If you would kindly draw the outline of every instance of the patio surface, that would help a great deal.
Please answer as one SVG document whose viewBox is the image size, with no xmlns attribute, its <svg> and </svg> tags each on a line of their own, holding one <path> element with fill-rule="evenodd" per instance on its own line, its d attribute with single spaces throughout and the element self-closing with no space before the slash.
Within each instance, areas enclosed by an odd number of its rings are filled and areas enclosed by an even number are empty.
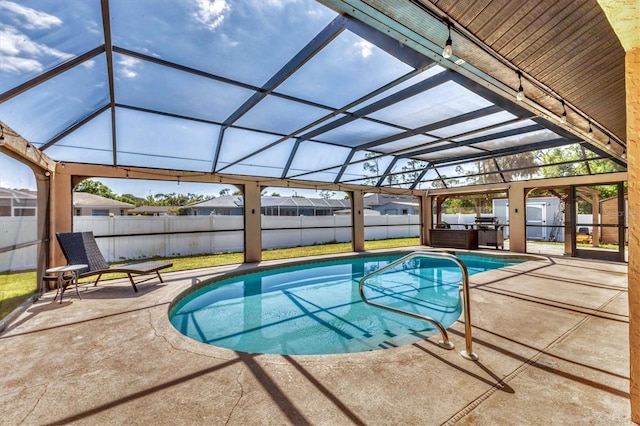
<svg viewBox="0 0 640 426">
<path fill-rule="evenodd" d="M 268 425 L 293 424 L 336 425 L 438 425 L 447 424 L 508 425 L 630 425 L 627 272 L 627 265 L 558 257 L 546 258 L 472 276 L 471 304 L 474 350 L 479 356 L 478 362 L 467 361 L 458 354 L 464 347 L 463 325 L 460 321 L 448 330 L 457 350 L 447 351 L 435 345 L 436 338 L 397 348 L 352 354 L 320 356 L 290 356 L 246 354 L 202 344 L 180 335 L 170 324 L 167 317 L 169 302 L 186 288 L 220 273 L 256 265 L 237 265 L 163 274 L 164 285 L 155 280 L 140 285 L 136 294 L 125 278 L 95 287 L 81 287 L 82 301 L 71 289 L 61 304 L 52 301 L 55 292 L 49 292 L 11 323 L 0 337 L 0 424 L 5 425 L 79 424 L 96 425 L 149 424 Z"/>
</svg>

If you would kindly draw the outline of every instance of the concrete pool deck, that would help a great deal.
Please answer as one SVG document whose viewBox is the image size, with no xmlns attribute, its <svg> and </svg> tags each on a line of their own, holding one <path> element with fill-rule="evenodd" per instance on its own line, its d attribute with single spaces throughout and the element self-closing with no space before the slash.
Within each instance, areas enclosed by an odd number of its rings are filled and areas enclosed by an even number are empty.
<svg viewBox="0 0 640 426">
<path fill-rule="evenodd" d="M 464 349 L 464 326 L 460 321 L 448 330 L 456 349 L 450 352 L 435 345 L 436 337 L 407 346 L 354 354 L 319 356 L 290 356 L 245 354 L 198 343 L 179 334 L 168 322 L 168 306 L 174 297 L 192 285 L 224 272 L 256 265 L 236 265 L 163 274 L 164 285 L 155 280 L 140 285 L 136 294 L 126 278 L 95 287 L 81 286 L 82 301 L 70 288 L 62 304 L 52 300 L 55 292 L 49 292 L 13 321 L 0 336 L 0 421 L 1 425 L 84 424 L 152 424 L 269 425 L 292 424 L 337 425 L 441 425 L 445 424 L 512 425 L 572 424 L 630 425 L 627 275 L 627 265 L 560 257 L 546 257 L 542 259 L 472 276 L 471 305 L 474 350 L 480 358 L 475 362 L 463 359 L 458 352 Z"/>
</svg>

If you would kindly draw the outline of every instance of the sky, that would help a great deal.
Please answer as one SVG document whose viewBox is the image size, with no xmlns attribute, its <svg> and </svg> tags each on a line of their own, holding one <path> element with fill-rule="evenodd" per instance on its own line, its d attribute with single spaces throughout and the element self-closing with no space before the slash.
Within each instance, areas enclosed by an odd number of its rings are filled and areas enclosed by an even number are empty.
<svg viewBox="0 0 640 426">
<path fill-rule="evenodd" d="M 219 196 L 221 190 L 228 189 L 231 194 L 238 189 L 230 185 L 198 183 L 193 182 L 175 181 L 171 182 L 133 179 L 96 178 L 96 180 L 106 185 L 117 195 L 132 194 L 138 197 L 145 198 L 150 195 L 163 194 L 195 194 L 207 196 Z M 0 152 L 0 187 L 7 188 L 36 190 L 35 178 L 30 168 L 5 155 Z M 265 195 L 270 195 L 275 192 L 283 196 L 292 196 L 297 195 L 309 198 L 320 198 L 320 190 L 311 190 L 296 188 L 268 187 Z M 333 198 L 344 198 L 344 193 L 337 191 Z"/>
<path fill-rule="evenodd" d="M 111 30 L 114 45 L 258 87 L 262 86 L 338 15 L 314 0 L 192 0 L 166 1 L 160 9 L 153 0 L 110 0 Z M 210 172 L 221 129 L 220 125 L 255 92 L 250 89 L 184 73 L 117 52 L 113 53 L 115 102 L 208 121 L 191 121 L 116 107 L 118 165 Z M 0 94 L 104 43 L 99 1 L 35 0 L 28 3 L 8 0 L 0 1 Z M 65 72 L 0 104 L 0 119 L 36 147 L 40 147 L 88 114 L 109 103 L 105 54 L 98 54 Z M 338 107 L 343 106 L 413 69 L 350 31 L 345 31 L 277 88 L 280 93 Z M 227 129 L 221 144 L 217 169 L 223 173 L 281 177 L 294 140 L 284 141 L 251 157 L 253 153 L 274 143 L 279 137 L 270 132 L 288 134 L 327 114 L 328 110 L 269 96 L 237 121 L 238 128 Z M 53 159 L 109 165 L 113 163 L 111 113 L 108 109 L 43 151 Z M 159 193 L 194 193 L 216 196 L 222 189 L 237 190 L 230 186 L 151 181 L 98 179 L 118 194 L 130 193 L 142 197 Z M 290 169 L 294 175 L 320 168 L 342 166 L 351 148 L 333 146 L 324 157 L 317 155 L 318 143 L 302 143 Z M 35 189 L 35 181 L 28 168 L 0 156 L 0 185 L 5 187 Z M 266 193 L 277 192 L 283 195 L 318 196 L 319 191 L 288 188 L 269 188 Z M 331 183 L 339 168 L 318 178 Z M 379 70 L 365 79 L 359 77 L 371 67 Z M 381 136 L 390 133 L 390 128 L 380 127 Z M 356 129 L 350 137 L 364 131 Z M 202 54 L 205 45 L 209 54 Z"/>
<path fill-rule="evenodd" d="M 1 153 L 0 154 L 0 187 L 15 189 L 26 189 L 35 190 L 36 188 L 35 178 L 33 173 L 30 168 L 7 156 Z"/>
<path fill-rule="evenodd" d="M 491 103 L 447 78 L 442 67 L 435 66 L 416 74 L 404 46 L 351 23 L 343 27 L 344 17 L 314 0 L 108 0 L 113 47 L 112 76 L 108 71 L 100 0 L 36 0 L 24 1 L 0 0 L 0 94 L 10 94 L 0 105 L 0 120 L 53 160 L 113 166 L 149 168 L 301 180 L 334 183 L 369 184 L 401 155 L 409 155 L 406 150 L 433 147 L 437 151 L 415 154 L 424 164 L 462 155 L 483 155 L 494 146 L 456 146 L 458 136 L 506 123 L 514 117 L 507 112 L 497 113 L 438 129 L 447 134 L 415 135 L 412 130 L 485 108 Z M 114 192 L 146 196 L 152 193 L 177 193 L 177 183 L 148 184 L 107 182 Z M 2 162 L 0 174 L 4 187 L 29 186 L 25 177 Z M 77 57 L 82 61 L 23 90 L 10 91 Z M 401 173 L 408 160 L 400 159 L 389 173 Z M 536 138 L 538 142 L 558 137 L 549 130 Z M 195 193 L 194 187 L 181 181 L 180 191 Z M 373 149 L 376 167 L 365 167 Z M 451 137 L 451 141 L 438 142 L 436 137 Z M 343 114 L 341 109 L 367 115 Z M 411 180 L 415 174 L 406 173 L 400 176 Z M 294 192 L 285 188 L 278 192 L 289 195 Z M 166 63 L 179 64 L 181 70 Z M 525 128 L 526 120 L 516 124 Z"/>
</svg>

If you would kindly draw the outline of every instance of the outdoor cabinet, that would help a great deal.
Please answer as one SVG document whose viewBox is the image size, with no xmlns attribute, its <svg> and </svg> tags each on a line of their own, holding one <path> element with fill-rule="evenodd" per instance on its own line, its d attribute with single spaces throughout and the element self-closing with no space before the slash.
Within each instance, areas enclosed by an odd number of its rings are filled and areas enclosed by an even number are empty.
<svg viewBox="0 0 640 426">
<path fill-rule="evenodd" d="M 478 230 L 474 229 L 430 229 L 430 241 L 432 247 L 443 248 L 456 248 L 469 250 L 478 248 Z"/>
<path fill-rule="evenodd" d="M 478 246 L 491 246 L 493 247 L 503 249 L 504 245 L 503 227 L 502 225 L 498 225 L 494 227 L 480 227 L 478 230 Z"/>
</svg>

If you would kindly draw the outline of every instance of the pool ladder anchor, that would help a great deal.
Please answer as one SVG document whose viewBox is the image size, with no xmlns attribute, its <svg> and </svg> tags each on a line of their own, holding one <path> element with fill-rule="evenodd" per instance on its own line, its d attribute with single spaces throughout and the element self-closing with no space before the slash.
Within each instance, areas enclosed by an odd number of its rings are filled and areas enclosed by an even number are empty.
<svg viewBox="0 0 640 426">
<path fill-rule="evenodd" d="M 465 331 L 465 350 L 460 351 L 460 355 L 464 358 L 469 360 L 476 361 L 480 358 L 472 351 L 472 342 L 471 319 L 469 301 L 469 276 L 467 268 L 461 260 L 453 254 L 440 252 L 422 252 L 418 251 L 409 254 L 365 276 L 360 280 L 358 289 L 362 300 L 369 305 L 428 322 L 436 327 L 442 336 L 442 340 L 438 341 L 438 345 L 443 348 L 449 350 L 453 350 L 455 346 L 449 339 L 446 329 L 436 320 L 427 316 L 414 313 L 374 302 L 368 299 L 364 293 L 364 282 L 370 278 L 409 260 L 416 257 L 439 258 L 450 260 L 456 264 L 461 270 L 463 279 L 461 283 L 462 285 Z"/>
</svg>

